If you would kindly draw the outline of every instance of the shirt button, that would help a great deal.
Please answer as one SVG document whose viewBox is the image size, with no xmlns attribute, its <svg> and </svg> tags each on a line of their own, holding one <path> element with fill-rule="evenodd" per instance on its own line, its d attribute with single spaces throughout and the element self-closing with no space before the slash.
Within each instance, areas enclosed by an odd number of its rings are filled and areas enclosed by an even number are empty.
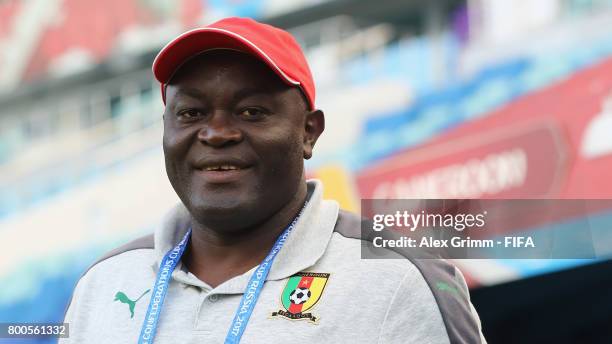
<svg viewBox="0 0 612 344">
<path fill-rule="evenodd" d="M 218 301 L 219 300 L 219 296 L 216 294 L 214 294 L 209 297 L 210 302 L 214 302 L 213 303 Z"/>
</svg>

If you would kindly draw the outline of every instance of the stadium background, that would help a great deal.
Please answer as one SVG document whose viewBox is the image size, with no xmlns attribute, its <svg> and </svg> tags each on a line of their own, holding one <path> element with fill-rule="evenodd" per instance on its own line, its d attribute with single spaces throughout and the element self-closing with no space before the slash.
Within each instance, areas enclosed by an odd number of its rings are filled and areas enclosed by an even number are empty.
<svg viewBox="0 0 612 344">
<path fill-rule="evenodd" d="M 156 52 L 176 34 L 226 16 L 249 16 L 287 29 L 294 33 L 306 51 L 317 85 L 317 106 L 326 112 L 327 129 L 307 166 L 309 176 L 323 179 L 327 197 L 338 199 L 345 209 L 359 211 L 359 198 L 610 198 L 612 191 L 612 0 L 299 0 L 105 0 L 0 0 L 0 279 L 0 322 L 60 322 L 76 279 L 97 256 L 130 239 L 151 231 L 166 210 L 178 200 L 165 177 L 161 147 L 161 104 L 158 87 L 149 69 Z M 608 343 L 612 337 L 612 264 L 605 260 L 463 260 L 455 262 L 465 273 L 489 343 Z M 554 230 L 555 224 L 528 230 Z"/>
</svg>

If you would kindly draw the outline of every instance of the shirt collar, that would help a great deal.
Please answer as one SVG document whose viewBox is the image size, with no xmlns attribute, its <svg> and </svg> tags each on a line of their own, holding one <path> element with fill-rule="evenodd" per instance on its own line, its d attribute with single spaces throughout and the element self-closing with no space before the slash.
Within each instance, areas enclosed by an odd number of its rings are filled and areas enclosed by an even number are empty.
<svg viewBox="0 0 612 344">
<path fill-rule="evenodd" d="M 266 280 L 278 280 L 286 278 L 315 264 L 323 255 L 331 238 L 338 214 L 339 207 L 336 201 L 323 200 L 323 187 L 321 182 L 317 180 L 308 180 L 307 185 L 312 192 L 309 201 L 295 226 L 275 260 Z M 164 219 L 161 226 L 156 230 L 154 242 L 155 246 L 154 250 L 155 256 L 153 267 L 156 272 L 165 253 L 171 249 L 182 239 L 190 225 L 191 217 L 189 213 L 182 203 L 178 203 L 167 215 Z M 255 267 L 246 273 L 235 277 L 218 286 L 217 291 L 221 293 L 242 293 Z M 206 288 L 211 288 L 185 270 L 180 263 L 173 274 L 173 279 L 186 284 Z"/>
</svg>

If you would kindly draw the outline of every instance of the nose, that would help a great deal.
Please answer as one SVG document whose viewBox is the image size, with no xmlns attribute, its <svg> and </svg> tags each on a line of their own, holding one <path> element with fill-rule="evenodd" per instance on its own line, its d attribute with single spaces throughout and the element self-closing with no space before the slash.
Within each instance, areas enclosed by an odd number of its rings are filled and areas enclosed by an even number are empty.
<svg viewBox="0 0 612 344">
<path fill-rule="evenodd" d="M 221 147 L 237 143 L 241 141 L 243 137 L 242 131 L 236 127 L 232 120 L 231 115 L 219 112 L 213 114 L 205 124 L 198 132 L 198 140 L 206 145 L 214 147 Z"/>
</svg>

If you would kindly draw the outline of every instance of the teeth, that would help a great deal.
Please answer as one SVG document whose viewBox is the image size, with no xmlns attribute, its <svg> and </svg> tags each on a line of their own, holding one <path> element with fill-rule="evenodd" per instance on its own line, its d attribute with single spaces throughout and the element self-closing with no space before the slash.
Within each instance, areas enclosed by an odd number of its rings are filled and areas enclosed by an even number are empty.
<svg viewBox="0 0 612 344">
<path fill-rule="evenodd" d="M 221 170 L 222 171 L 231 170 L 235 170 L 239 169 L 238 167 L 230 165 L 223 165 L 221 166 L 214 166 L 206 167 L 205 170 L 208 171 L 217 171 Z"/>
</svg>

